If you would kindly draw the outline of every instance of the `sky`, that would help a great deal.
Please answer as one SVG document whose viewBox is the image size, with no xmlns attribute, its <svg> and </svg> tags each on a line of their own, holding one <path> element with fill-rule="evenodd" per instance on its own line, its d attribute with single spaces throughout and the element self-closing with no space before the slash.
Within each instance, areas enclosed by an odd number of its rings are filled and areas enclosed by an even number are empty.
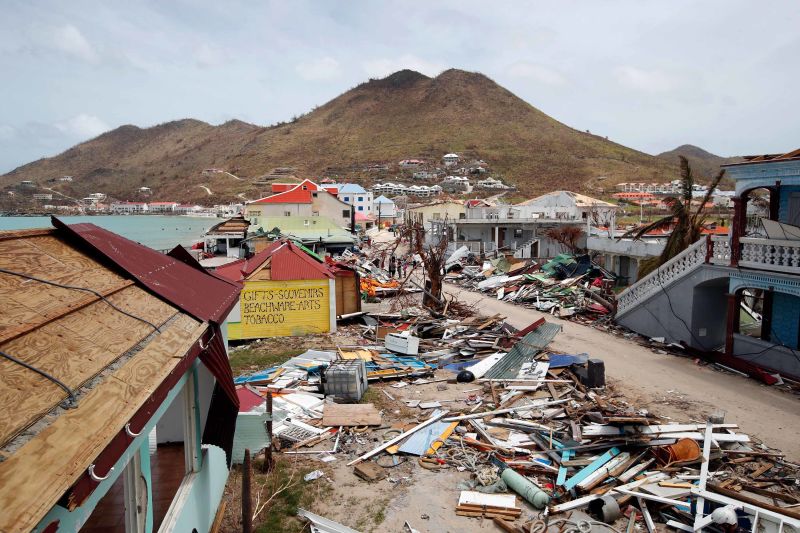
<svg viewBox="0 0 800 533">
<path fill-rule="evenodd" d="M 304 113 L 364 81 L 408 67 L 433 77 L 449 67 L 481 72 L 557 120 L 653 155 L 689 143 L 723 156 L 790 151 L 800 146 L 800 107 L 794 97 L 800 87 L 800 5 L 797 1 L 689 0 L 418 1 L 246 0 L 102 1 L 4 0 L 0 13 L 0 68 L 5 74 L 0 82 L 0 173 L 39 158 L 53 155 L 125 123 L 144 127 L 182 118 L 196 118 L 216 125 L 234 118 L 265 126 Z"/>
</svg>

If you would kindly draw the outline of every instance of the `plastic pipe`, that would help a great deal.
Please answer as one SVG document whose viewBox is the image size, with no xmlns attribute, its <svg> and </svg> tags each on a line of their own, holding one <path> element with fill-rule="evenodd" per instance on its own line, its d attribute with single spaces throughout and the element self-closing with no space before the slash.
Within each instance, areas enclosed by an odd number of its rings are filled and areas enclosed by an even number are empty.
<svg viewBox="0 0 800 533">
<path fill-rule="evenodd" d="M 550 502 L 550 496 L 531 481 L 510 468 L 506 468 L 501 474 L 501 478 L 506 484 L 510 488 L 531 504 L 538 509 L 542 509 Z"/>
</svg>

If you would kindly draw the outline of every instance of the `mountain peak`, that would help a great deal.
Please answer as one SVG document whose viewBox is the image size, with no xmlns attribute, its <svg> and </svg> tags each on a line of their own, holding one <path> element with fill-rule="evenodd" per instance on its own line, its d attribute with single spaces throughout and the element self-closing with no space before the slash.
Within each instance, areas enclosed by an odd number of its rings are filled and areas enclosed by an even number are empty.
<svg viewBox="0 0 800 533">
<path fill-rule="evenodd" d="M 399 89 L 413 86 L 420 82 L 431 80 L 428 76 L 413 70 L 407 69 L 403 69 L 383 78 L 377 79 L 373 79 L 362 85 L 372 87 L 391 89 Z"/>
</svg>

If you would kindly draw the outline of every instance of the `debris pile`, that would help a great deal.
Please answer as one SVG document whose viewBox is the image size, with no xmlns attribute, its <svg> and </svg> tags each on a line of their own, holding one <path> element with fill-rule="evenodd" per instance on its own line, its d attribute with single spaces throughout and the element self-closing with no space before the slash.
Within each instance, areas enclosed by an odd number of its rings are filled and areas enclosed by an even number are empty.
<svg viewBox="0 0 800 533">
<path fill-rule="evenodd" d="M 344 461 L 362 481 L 413 485 L 414 472 L 421 468 L 452 479 L 452 510 L 456 516 L 492 520 L 500 530 L 513 532 L 579 530 L 583 531 L 664 530 L 664 526 L 687 531 L 711 530 L 800 531 L 800 467 L 786 460 L 782 453 L 756 442 L 718 414 L 701 423 L 675 423 L 632 405 L 605 383 L 604 362 L 587 354 L 559 354 L 547 348 L 561 328 L 542 319 L 519 331 L 506 324 L 503 317 L 473 317 L 462 320 L 433 319 L 407 314 L 365 316 L 365 346 L 344 346 L 335 351 L 310 351 L 279 366 L 237 379 L 244 414 L 264 413 L 267 394 L 272 400 L 272 435 L 246 444 L 252 449 L 273 448 L 285 453 L 315 456 L 324 461 Z M 326 518 L 301 511 L 317 527 L 324 523 L 338 531 L 352 531 Z"/>
<path fill-rule="evenodd" d="M 576 256 L 569 254 L 563 254 L 540 266 L 532 261 L 503 256 L 476 266 L 474 257 L 461 255 L 458 251 L 448 261 L 447 280 L 468 289 L 495 294 L 498 299 L 551 314 L 560 317 L 592 322 L 610 319 L 614 311 L 614 298 L 612 289 L 615 283 L 615 276 L 601 267 L 593 263 L 588 255 Z"/>
</svg>

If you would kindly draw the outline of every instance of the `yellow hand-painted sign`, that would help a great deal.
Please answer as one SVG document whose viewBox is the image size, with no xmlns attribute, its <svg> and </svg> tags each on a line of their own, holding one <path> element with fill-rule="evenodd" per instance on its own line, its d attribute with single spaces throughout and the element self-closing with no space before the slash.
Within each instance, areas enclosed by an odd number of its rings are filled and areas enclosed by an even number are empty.
<svg viewBox="0 0 800 533">
<path fill-rule="evenodd" d="M 328 280 L 297 280 L 295 281 L 246 281 L 240 296 L 241 320 L 241 338 L 252 338 L 299 335 L 314 333 L 323 333 L 330 330 L 330 296 Z"/>
</svg>

